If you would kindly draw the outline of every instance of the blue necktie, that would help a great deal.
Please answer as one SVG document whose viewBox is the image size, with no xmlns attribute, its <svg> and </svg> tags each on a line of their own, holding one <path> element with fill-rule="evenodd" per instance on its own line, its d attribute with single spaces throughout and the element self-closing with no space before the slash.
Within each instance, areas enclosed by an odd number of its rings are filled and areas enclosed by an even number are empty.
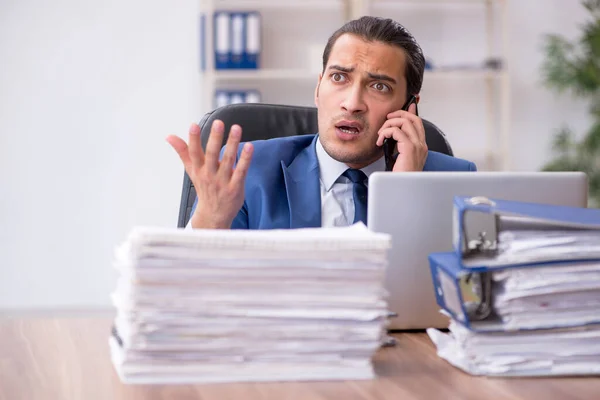
<svg viewBox="0 0 600 400">
<path fill-rule="evenodd" d="M 355 210 L 354 223 L 361 221 L 367 226 L 367 188 L 364 182 L 367 180 L 366 174 L 360 170 L 354 169 L 348 169 L 342 174 L 353 182 L 353 195 Z"/>
</svg>

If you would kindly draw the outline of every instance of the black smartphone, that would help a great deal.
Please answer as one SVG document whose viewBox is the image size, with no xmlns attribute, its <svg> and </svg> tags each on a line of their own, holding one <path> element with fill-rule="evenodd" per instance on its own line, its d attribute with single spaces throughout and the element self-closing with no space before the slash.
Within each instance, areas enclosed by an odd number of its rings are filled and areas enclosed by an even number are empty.
<svg viewBox="0 0 600 400">
<path fill-rule="evenodd" d="M 383 148 L 386 166 L 386 171 L 392 171 L 395 162 L 395 158 L 397 151 L 397 141 L 392 138 L 386 138 L 383 144 Z M 402 110 L 407 111 L 411 104 L 416 103 L 417 99 L 415 95 L 411 95 L 407 102 L 406 102 L 402 108 Z M 416 113 L 418 116 L 418 109 Z"/>
</svg>

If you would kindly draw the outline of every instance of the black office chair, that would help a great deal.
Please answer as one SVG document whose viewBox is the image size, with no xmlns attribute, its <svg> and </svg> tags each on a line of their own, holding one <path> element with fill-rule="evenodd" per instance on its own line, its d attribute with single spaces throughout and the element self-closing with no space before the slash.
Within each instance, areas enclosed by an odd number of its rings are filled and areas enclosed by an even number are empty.
<svg viewBox="0 0 600 400">
<path fill-rule="evenodd" d="M 313 107 L 306 107 L 254 103 L 250 104 L 235 104 L 224 106 L 206 114 L 200 121 L 202 147 L 205 148 L 209 136 L 212 123 L 216 119 L 222 120 L 225 125 L 225 131 L 224 144 L 227 139 L 227 135 L 232 124 L 239 124 L 242 128 L 242 141 L 249 141 L 304 134 L 313 134 L 318 132 L 317 115 L 317 109 Z M 442 131 L 432 123 L 423 118 L 427 145 L 430 150 L 453 156 L 451 147 Z M 192 208 L 196 198 L 196 193 L 192 183 L 185 172 L 178 221 L 178 227 L 185 227 L 189 221 Z"/>
</svg>

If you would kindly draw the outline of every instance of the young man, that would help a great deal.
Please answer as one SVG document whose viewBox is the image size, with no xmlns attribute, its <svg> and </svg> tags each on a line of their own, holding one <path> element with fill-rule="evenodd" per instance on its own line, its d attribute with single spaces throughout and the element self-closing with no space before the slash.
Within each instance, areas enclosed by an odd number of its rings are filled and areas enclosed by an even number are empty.
<svg viewBox="0 0 600 400">
<path fill-rule="evenodd" d="M 475 164 L 428 150 L 422 121 L 416 114 L 416 104 L 411 104 L 407 111 L 401 110 L 412 98 L 418 101 L 422 83 L 425 60 L 420 48 L 410 33 L 394 20 L 371 17 L 363 17 L 346 24 L 330 37 L 323 53 L 323 70 L 319 77 L 315 92 L 315 102 L 318 109 L 318 134 L 279 138 L 240 145 L 242 126 L 232 125 L 226 145 L 221 153 L 224 127 L 222 121 L 214 121 L 204 154 L 200 144 L 200 128 L 194 123 L 189 130 L 189 146 L 180 138 L 170 135 L 167 140 L 178 153 L 198 194 L 190 222 L 193 228 L 259 229 L 340 226 L 348 225 L 360 220 L 366 223 L 366 196 L 368 177 L 372 172 L 385 170 L 383 143 L 388 137 L 397 141 L 397 154 L 392 171 L 431 171 L 435 170 L 476 171 Z"/>
</svg>

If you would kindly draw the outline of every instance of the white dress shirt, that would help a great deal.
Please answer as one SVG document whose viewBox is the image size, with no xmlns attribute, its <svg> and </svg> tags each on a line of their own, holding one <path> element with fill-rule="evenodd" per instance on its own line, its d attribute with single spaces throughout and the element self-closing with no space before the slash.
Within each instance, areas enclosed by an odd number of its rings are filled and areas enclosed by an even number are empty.
<svg viewBox="0 0 600 400">
<path fill-rule="evenodd" d="M 322 227 L 332 227 L 347 226 L 353 223 L 355 210 L 353 198 L 353 183 L 346 177 L 342 175 L 349 167 L 345 164 L 336 160 L 329 156 L 322 146 L 319 138 L 316 142 L 316 153 L 319 165 L 320 177 L 321 203 L 321 215 Z M 380 171 L 385 171 L 385 160 L 383 156 L 373 163 L 361 169 L 369 178 L 373 172 Z M 368 188 L 368 182 L 365 183 Z"/>
<path fill-rule="evenodd" d="M 353 224 L 355 211 L 353 197 L 353 183 L 346 177 L 342 175 L 349 167 L 345 164 L 334 159 L 325 151 L 321 144 L 320 139 L 316 140 L 316 153 L 319 166 L 319 173 L 321 200 L 321 219 L 322 227 L 334 227 L 347 226 Z M 373 172 L 380 171 L 385 171 L 385 161 L 383 156 L 373 163 L 361 169 L 369 178 Z M 191 218 L 186 227 L 186 229 L 191 229 Z M 368 188 L 368 182 L 365 183 Z"/>
</svg>

